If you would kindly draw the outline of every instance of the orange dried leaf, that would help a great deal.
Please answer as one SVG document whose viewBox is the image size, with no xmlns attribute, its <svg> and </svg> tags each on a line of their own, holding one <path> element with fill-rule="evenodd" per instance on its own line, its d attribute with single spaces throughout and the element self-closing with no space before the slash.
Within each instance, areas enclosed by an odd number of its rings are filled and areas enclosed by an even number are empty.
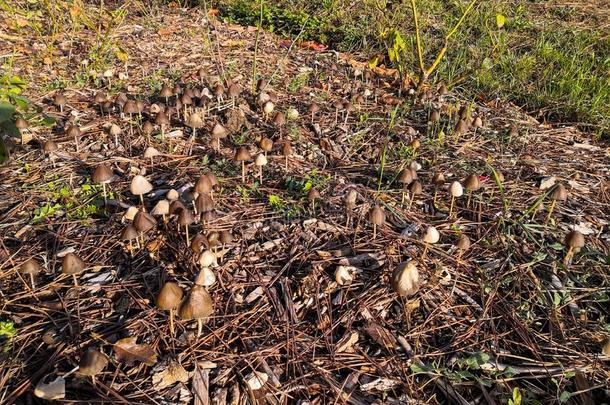
<svg viewBox="0 0 610 405">
<path fill-rule="evenodd" d="M 157 356 L 152 347 L 147 344 L 137 344 L 137 337 L 129 337 L 127 338 L 121 339 L 114 344 L 115 357 L 120 362 L 130 365 L 136 362 L 141 362 L 147 365 L 151 366 L 155 364 L 157 360 Z"/>
</svg>

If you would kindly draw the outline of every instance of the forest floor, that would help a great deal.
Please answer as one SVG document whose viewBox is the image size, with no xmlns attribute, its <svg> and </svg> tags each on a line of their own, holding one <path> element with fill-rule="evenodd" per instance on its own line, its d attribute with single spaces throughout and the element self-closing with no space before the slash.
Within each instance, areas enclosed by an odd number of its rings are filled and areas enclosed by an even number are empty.
<svg viewBox="0 0 610 405">
<path fill-rule="evenodd" d="M 0 48 L 5 76 L 22 78 L 26 84 L 17 110 L 29 123 L 20 140 L 7 141 L 11 156 L 0 168 L 0 403 L 42 403 L 41 395 L 75 403 L 209 404 L 442 403 L 470 404 L 566 403 L 595 404 L 610 400 L 610 317 L 610 148 L 574 127 L 552 128 L 500 101 L 476 105 L 433 88 L 416 97 L 401 89 L 394 72 L 380 67 L 370 73 L 366 63 L 310 43 L 295 44 L 252 28 L 223 24 L 200 9 L 124 7 L 95 18 L 95 9 L 69 9 L 70 23 L 60 24 L 53 14 L 0 11 Z M 218 177 L 211 214 L 188 225 L 190 246 L 175 218 L 159 218 L 140 249 L 122 240 L 129 206 L 150 210 L 174 188 L 189 211 L 195 183 L 208 171 Z M 214 302 L 214 313 L 204 319 L 200 337 L 195 321 L 176 318 L 172 335 L 167 313 L 156 308 L 155 299 L 165 281 L 173 281 L 189 292 L 200 270 L 196 249 L 209 247 L 216 255 L 215 284 L 205 287 Z M 194 97 L 188 113 L 205 113 L 204 124 L 193 141 L 182 114 L 174 114 L 169 127 L 146 135 L 142 123 L 153 122 L 167 101 L 158 95 L 163 83 L 199 91 L 234 82 L 242 91 L 236 98 Z M 399 264 L 410 260 L 417 265 L 420 286 L 415 295 L 399 296 L 390 282 Z M 85 354 L 96 348 L 109 363 L 93 377 L 83 374 Z M 107 203 L 91 174 L 103 163 L 113 170 Z M 76 280 L 61 271 L 64 256 L 76 253 L 87 266 Z M 481 185 L 452 201 L 447 186 L 473 175 Z M 415 167 L 422 192 L 404 192 L 398 174 L 406 168 Z M 263 137 L 274 140 L 261 176 L 253 161 Z M 141 199 L 129 191 L 135 175 L 144 175 L 154 188 Z M 141 116 L 120 113 L 121 97 L 144 102 Z M 584 236 L 584 247 L 574 250 L 565 246 L 565 236 L 574 229 Z M 212 128 L 220 122 L 229 132 L 217 148 L 210 143 Z M 376 206 L 383 210 L 386 220 L 373 231 L 369 213 Z M 41 270 L 31 281 L 22 264 L 34 257 Z M 214 232 L 230 231 L 233 241 L 214 247 Z M 253 157 L 243 166 L 233 158 L 241 146 Z M 258 101 L 267 96 L 273 100 L 274 111 L 265 115 Z M 40 35 L 38 28 L 51 21 L 58 26 L 52 36 Z M 253 76 L 270 81 L 265 91 L 254 90 Z M 455 245 L 463 234 L 472 241 L 469 250 L 459 250 Z M 431 226 L 441 234 L 437 243 L 424 242 Z M 567 189 L 567 200 L 552 201 L 559 186 Z M 337 268 L 348 271 L 352 282 L 338 282 Z M 355 207 L 346 208 L 345 195 L 356 190 Z M 73 124 L 81 129 L 77 141 L 66 131 Z M 152 159 L 142 157 L 149 146 L 161 153 Z M 110 100 L 103 106 L 93 100 L 99 92 Z M 61 109 L 54 104 L 58 94 L 67 98 Z M 285 124 L 276 125 L 276 112 L 284 112 Z M 441 172 L 446 181 L 436 184 L 431 179 Z M 311 189 L 318 190 L 320 197 L 310 203 Z M 313 116 L 308 111 L 313 102 L 320 108 Z M 52 139 L 59 149 L 45 153 Z M 429 121 L 433 111 L 441 113 L 438 121 Z M 282 156 L 288 141 L 293 153 Z"/>
</svg>

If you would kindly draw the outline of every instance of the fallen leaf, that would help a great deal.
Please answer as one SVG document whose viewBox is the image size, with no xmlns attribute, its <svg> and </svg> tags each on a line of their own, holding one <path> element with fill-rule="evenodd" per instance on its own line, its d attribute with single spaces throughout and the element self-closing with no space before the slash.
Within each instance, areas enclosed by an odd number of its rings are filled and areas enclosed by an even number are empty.
<svg viewBox="0 0 610 405">
<path fill-rule="evenodd" d="M 389 331 L 382 326 L 373 322 L 369 322 L 363 330 L 370 337 L 378 344 L 386 349 L 390 349 L 394 348 L 397 344 L 396 340 L 393 335 L 391 335 Z"/>
<path fill-rule="evenodd" d="M 57 400 L 65 398 L 65 380 L 61 377 L 57 377 L 56 379 L 48 383 L 44 383 L 44 378 L 38 382 L 34 390 L 34 395 L 39 398 L 47 400 Z"/>
<path fill-rule="evenodd" d="M 248 385 L 253 391 L 262 388 L 267 381 L 268 381 L 269 377 L 266 373 L 262 372 L 255 371 L 246 376 L 245 380 Z"/>
<path fill-rule="evenodd" d="M 114 344 L 114 348 L 116 359 L 120 362 L 130 365 L 137 361 L 141 362 L 147 365 L 151 366 L 155 364 L 157 360 L 156 352 L 147 344 L 137 344 L 137 337 L 129 337 L 127 338 L 121 339 Z"/>
<path fill-rule="evenodd" d="M 180 364 L 176 363 L 170 363 L 166 369 L 153 375 L 152 380 L 154 386 L 156 390 L 161 390 L 167 387 L 171 386 L 177 382 L 187 382 L 189 378 L 189 374 Z"/>
<path fill-rule="evenodd" d="M 337 353 L 346 352 L 353 352 L 353 345 L 358 342 L 359 338 L 359 334 L 357 332 L 353 332 L 348 334 L 347 334 L 337 343 L 337 347 L 336 351 Z"/>
<path fill-rule="evenodd" d="M 208 16 L 214 16 L 214 17 L 219 15 L 219 9 L 212 8 L 208 10 Z"/>
</svg>

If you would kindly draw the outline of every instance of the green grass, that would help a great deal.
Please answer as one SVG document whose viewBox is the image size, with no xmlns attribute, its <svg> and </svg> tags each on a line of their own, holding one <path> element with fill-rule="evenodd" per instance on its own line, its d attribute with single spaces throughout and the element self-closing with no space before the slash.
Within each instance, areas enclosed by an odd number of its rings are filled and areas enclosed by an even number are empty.
<svg viewBox="0 0 610 405">
<path fill-rule="evenodd" d="M 521 0 L 505 1 L 479 1 L 449 44 L 448 53 L 431 80 L 448 82 L 466 97 L 487 100 L 498 98 L 516 103 L 540 118 L 557 123 L 576 123 L 598 135 L 610 136 L 610 38 L 603 29 L 603 6 L 594 1 L 583 4 Z M 405 41 L 405 65 L 412 75 L 418 72 L 413 21 L 408 3 L 395 1 L 390 6 L 385 0 L 363 0 L 359 2 L 344 0 L 327 0 L 316 2 L 301 0 L 278 0 L 274 2 L 264 1 L 263 27 L 282 36 L 294 37 L 303 29 L 302 39 L 317 41 L 343 51 L 354 51 L 367 58 L 379 57 L 380 63 L 390 65 L 387 55 L 389 33 L 395 28 Z M 417 5 L 420 16 L 425 64 L 429 65 L 442 45 L 443 37 L 459 18 L 468 2 L 464 0 L 419 0 Z M 259 18 L 259 0 L 219 0 L 216 5 L 224 19 L 254 26 Z M 497 25 L 498 14 L 507 20 L 501 28 Z"/>
</svg>

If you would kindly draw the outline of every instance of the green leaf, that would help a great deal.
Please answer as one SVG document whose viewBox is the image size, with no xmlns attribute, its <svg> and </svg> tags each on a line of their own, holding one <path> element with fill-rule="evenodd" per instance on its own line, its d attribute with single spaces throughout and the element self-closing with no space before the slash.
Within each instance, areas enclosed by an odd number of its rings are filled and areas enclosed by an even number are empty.
<svg viewBox="0 0 610 405">
<path fill-rule="evenodd" d="M 515 387 L 513 391 L 513 396 L 512 401 L 514 405 L 520 405 L 521 403 L 522 397 L 518 387 Z"/>
<path fill-rule="evenodd" d="M 15 107 L 11 104 L 5 101 L 0 101 L 0 123 L 13 120 L 12 119 L 12 117 L 15 111 Z"/>
<path fill-rule="evenodd" d="M 496 24 L 499 29 L 503 28 L 506 22 L 506 18 L 503 14 L 497 13 L 496 16 Z"/>
<path fill-rule="evenodd" d="M 561 403 L 565 403 L 569 401 L 572 396 L 572 393 L 566 391 L 562 391 L 559 398 L 559 402 Z"/>
<path fill-rule="evenodd" d="M 435 372 L 436 374 L 436 370 L 431 366 L 423 364 L 421 365 L 414 363 L 413 362 L 410 366 L 411 371 L 412 371 L 417 374 L 421 373 L 425 373 L 426 374 L 431 372 Z"/>
</svg>

